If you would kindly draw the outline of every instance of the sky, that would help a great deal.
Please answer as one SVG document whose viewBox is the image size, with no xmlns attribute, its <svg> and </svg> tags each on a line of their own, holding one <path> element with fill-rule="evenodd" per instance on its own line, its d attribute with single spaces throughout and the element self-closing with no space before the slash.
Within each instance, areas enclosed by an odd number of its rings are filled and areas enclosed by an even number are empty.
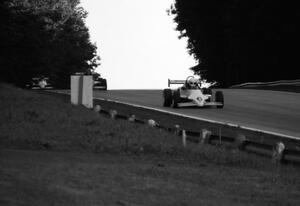
<svg viewBox="0 0 300 206">
<path fill-rule="evenodd" d="M 197 64 L 193 57 L 189 55 L 186 48 L 187 44 L 186 39 L 178 39 L 179 32 L 175 30 L 176 25 L 173 21 L 172 16 L 168 16 L 166 10 L 170 8 L 174 0 L 81 0 L 81 6 L 89 13 L 85 23 L 89 29 L 91 37 L 91 41 L 97 45 L 98 49 L 98 54 L 101 59 L 101 65 L 97 67 L 96 71 L 100 73 L 102 77 L 107 79 L 108 85 L 108 89 L 160 89 L 167 88 L 168 79 L 183 79 L 194 74 L 188 68 Z"/>
</svg>

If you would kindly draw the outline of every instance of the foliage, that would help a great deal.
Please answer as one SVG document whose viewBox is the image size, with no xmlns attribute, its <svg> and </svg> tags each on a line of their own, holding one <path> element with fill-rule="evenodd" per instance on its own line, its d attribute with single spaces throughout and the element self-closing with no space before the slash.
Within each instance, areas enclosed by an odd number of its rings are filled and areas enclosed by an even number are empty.
<svg viewBox="0 0 300 206">
<path fill-rule="evenodd" d="M 212 0 L 208 1 L 200 0 L 176 0 L 169 12 L 174 15 L 174 20 L 177 24 L 177 30 L 180 31 L 180 37 L 188 37 L 188 50 L 200 63 L 192 69 L 197 73 L 201 72 L 210 80 L 214 79 L 220 82 L 224 86 L 250 81 L 271 81 L 281 79 L 291 79 L 300 78 L 300 74 L 299 69 L 294 69 L 300 66 L 297 60 L 296 52 L 300 45 L 299 36 L 299 13 L 294 2 L 283 3 L 279 0 L 272 1 L 268 0 L 232 0 L 222 1 Z"/>
<path fill-rule="evenodd" d="M 91 43 L 88 29 L 85 25 L 85 19 L 88 13 L 78 6 L 80 0 L 42 0 L 28 0 L 24 1 L 16 0 L 5 0 L 0 3 L 0 10 L 2 22 L 0 27 L 0 40 L 2 57 L 0 57 L 1 75 L 2 80 L 14 83 L 21 86 L 32 77 L 36 75 L 46 75 L 51 77 L 57 84 L 57 86 L 64 87 L 69 85 L 70 74 L 77 72 L 91 72 L 99 63 L 100 59 L 96 52 L 96 45 Z"/>
</svg>

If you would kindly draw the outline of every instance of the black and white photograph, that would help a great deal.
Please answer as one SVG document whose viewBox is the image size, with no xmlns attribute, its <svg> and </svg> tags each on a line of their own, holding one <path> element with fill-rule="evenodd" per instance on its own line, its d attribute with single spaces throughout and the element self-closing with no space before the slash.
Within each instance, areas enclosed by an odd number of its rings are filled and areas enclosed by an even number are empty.
<svg viewBox="0 0 300 206">
<path fill-rule="evenodd" d="M 300 205 L 300 16 L 298 2 L 275 0 L 45 0 L 0 0 L 0 206 L 11 206 L 201 206 L 296 206 Z"/>
</svg>

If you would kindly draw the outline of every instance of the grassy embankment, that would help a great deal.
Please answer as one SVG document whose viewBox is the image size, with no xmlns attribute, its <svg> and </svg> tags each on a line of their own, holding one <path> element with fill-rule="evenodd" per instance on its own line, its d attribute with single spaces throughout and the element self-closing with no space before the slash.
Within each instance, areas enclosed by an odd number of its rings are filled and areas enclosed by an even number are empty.
<svg viewBox="0 0 300 206">
<path fill-rule="evenodd" d="M 300 201 L 300 189 L 299 168 L 294 168 L 290 166 L 280 166 L 272 164 L 270 160 L 241 152 L 233 148 L 214 147 L 209 145 L 200 145 L 188 144 L 187 148 L 182 148 L 180 139 L 170 133 L 120 120 L 112 120 L 82 107 L 77 107 L 57 98 L 15 88 L 5 85 L 0 85 L 0 141 L 1 145 L 0 156 L 0 205 L 297 205 Z"/>
</svg>

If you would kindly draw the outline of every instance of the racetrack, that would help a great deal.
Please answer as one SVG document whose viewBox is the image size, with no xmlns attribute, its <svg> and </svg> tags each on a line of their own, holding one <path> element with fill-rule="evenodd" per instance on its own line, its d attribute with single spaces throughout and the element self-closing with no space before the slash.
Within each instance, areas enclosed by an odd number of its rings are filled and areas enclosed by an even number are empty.
<svg viewBox="0 0 300 206">
<path fill-rule="evenodd" d="M 274 91 L 243 89 L 223 89 L 225 100 L 225 106 L 223 109 L 209 108 L 182 108 L 176 109 L 170 108 L 166 108 L 162 106 L 163 99 L 161 90 L 120 90 L 98 91 L 94 91 L 94 98 L 101 98 L 123 102 L 164 110 L 195 117 L 209 119 L 215 121 L 219 121 L 230 124 L 235 124 L 246 127 L 250 127 L 255 129 L 267 131 L 300 138 L 300 93 L 295 93 Z"/>
</svg>

